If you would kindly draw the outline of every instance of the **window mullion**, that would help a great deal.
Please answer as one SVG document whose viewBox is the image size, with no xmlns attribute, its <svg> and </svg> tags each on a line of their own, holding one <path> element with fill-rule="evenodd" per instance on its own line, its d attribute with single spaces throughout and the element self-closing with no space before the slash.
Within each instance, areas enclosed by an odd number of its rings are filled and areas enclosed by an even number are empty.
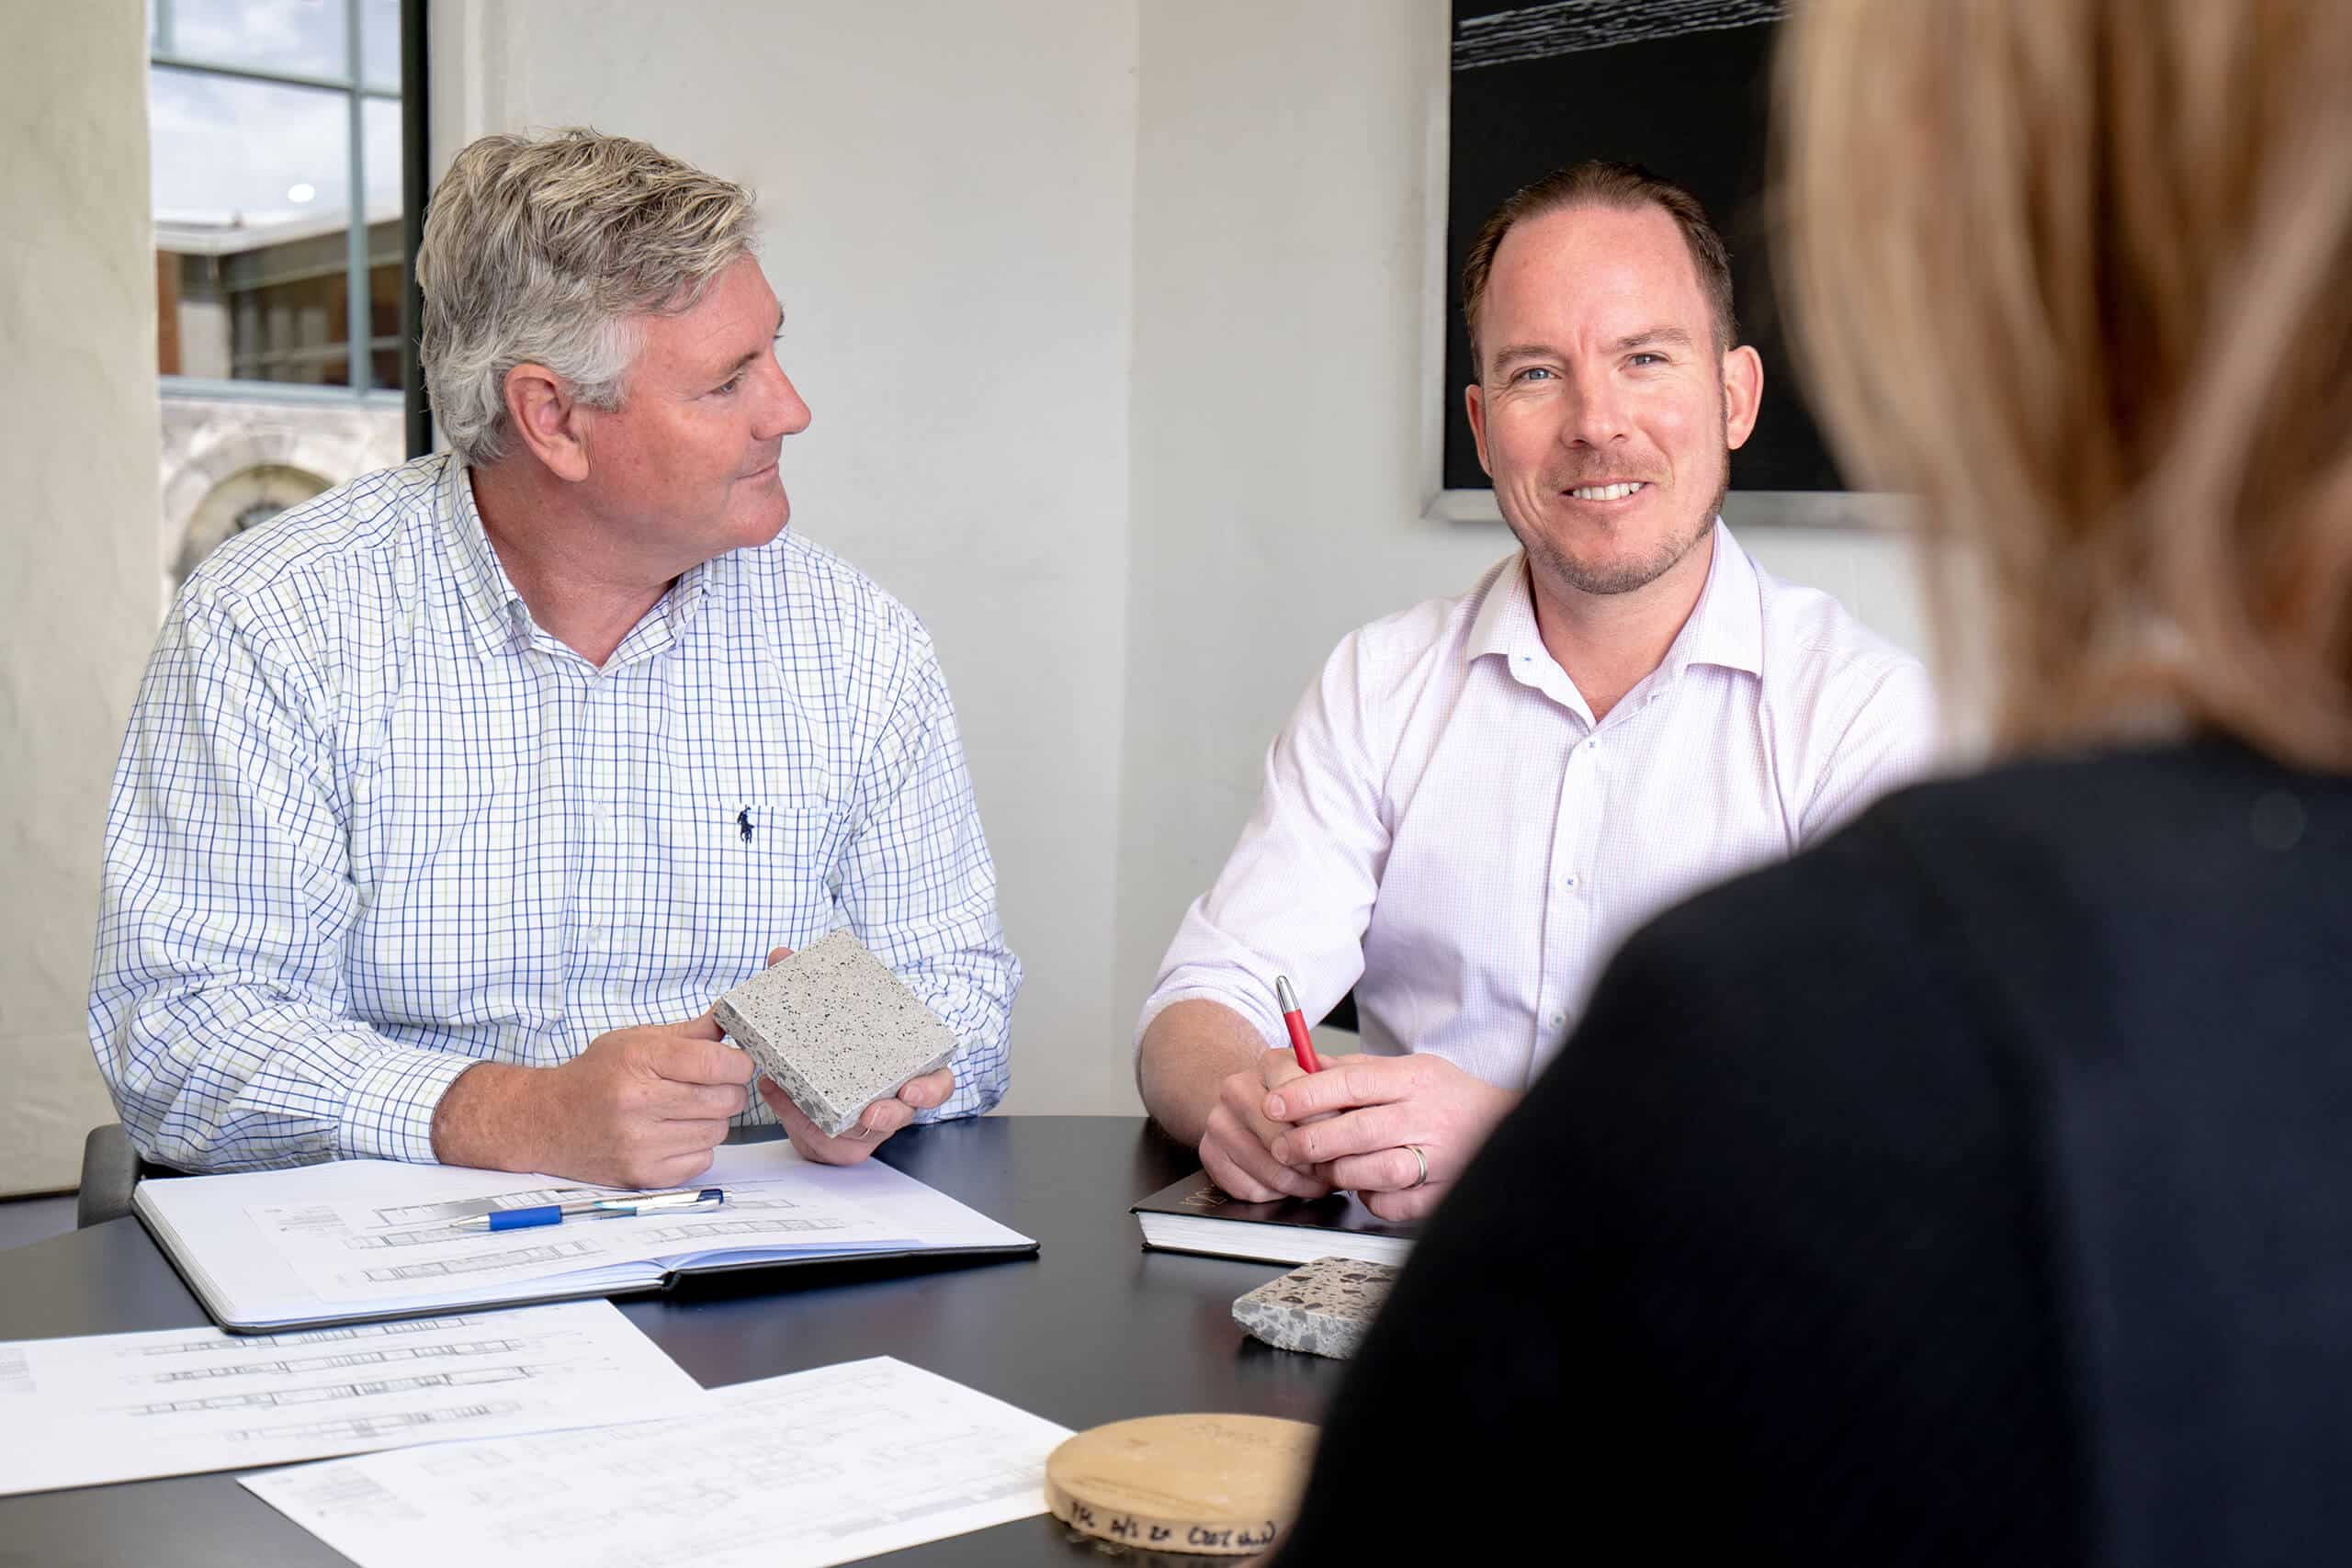
<svg viewBox="0 0 2352 1568">
<path fill-rule="evenodd" d="M 350 203 L 347 252 L 347 336 L 349 344 L 349 380 L 355 397 L 364 397 L 372 383 L 372 317 L 366 203 L 364 97 L 357 89 L 362 79 L 361 0 L 345 0 L 346 17 L 347 74 L 352 86 L 348 96 L 348 185 Z"/>
</svg>

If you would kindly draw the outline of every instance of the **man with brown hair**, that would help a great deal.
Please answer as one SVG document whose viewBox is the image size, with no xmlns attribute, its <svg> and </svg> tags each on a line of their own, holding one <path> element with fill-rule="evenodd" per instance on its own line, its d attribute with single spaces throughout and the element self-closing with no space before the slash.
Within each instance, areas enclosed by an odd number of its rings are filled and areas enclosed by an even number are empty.
<svg viewBox="0 0 2352 1568">
<path fill-rule="evenodd" d="M 1630 165 L 1587 163 L 1556 172 L 1512 197 L 1485 225 L 1464 273 L 1465 314 L 1477 378 L 1464 395 L 1481 460 L 1519 547 L 1464 595 L 1429 601 L 1345 637 L 1270 751 L 1262 799 L 1220 877 L 1186 913 L 1138 1026 L 1136 1077 L 1148 1110 L 1174 1134 L 1198 1144 L 1210 1176 L 1245 1201 L 1355 1190 L 1384 1217 L 1414 1217 L 1430 1208 L 1569 1032 L 1598 964 L 1637 924 L 1690 892 L 1804 846 L 1924 768 L 1933 750 L 1933 700 L 1921 665 L 1869 633 L 1827 595 L 1776 581 L 1752 565 L 1718 516 L 1731 452 L 1750 435 L 1763 393 L 1760 358 L 1737 343 L 1725 248 L 1690 194 Z M 1292 976 L 1311 1019 L 1354 988 L 1365 1050 L 1308 1077 L 1285 1050 L 1272 988 L 1277 973 Z"/>
</svg>

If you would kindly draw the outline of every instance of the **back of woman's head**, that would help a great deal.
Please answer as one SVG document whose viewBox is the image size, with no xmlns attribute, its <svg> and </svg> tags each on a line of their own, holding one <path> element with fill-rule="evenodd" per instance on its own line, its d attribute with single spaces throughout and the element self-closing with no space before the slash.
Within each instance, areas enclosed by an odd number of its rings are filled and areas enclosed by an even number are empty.
<svg viewBox="0 0 2352 1568">
<path fill-rule="evenodd" d="M 1852 479 L 1921 497 L 1948 670 L 1987 638 L 1996 736 L 2012 749 L 2113 737 L 2160 715 L 2231 732 L 2287 759 L 2352 770 L 2352 4 L 2336 0 L 1813 0 L 1791 25 L 1779 82 L 1780 168 L 1792 305 L 1815 394 Z M 1981 569 L 1982 594 L 1956 592 L 1952 541 Z"/>
</svg>

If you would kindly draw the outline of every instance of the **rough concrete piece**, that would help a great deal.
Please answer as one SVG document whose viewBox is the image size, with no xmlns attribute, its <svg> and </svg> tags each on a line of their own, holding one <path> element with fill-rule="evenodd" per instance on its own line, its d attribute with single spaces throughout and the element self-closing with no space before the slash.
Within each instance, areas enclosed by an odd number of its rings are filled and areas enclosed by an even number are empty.
<svg viewBox="0 0 2352 1568">
<path fill-rule="evenodd" d="M 951 1032 L 869 951 L 844 929 L 789 956 L 726 993 L 714 1006 L 718 1024 L 823 1132 L 837 1137 L 848 1132 L 871 1102 L 894 1094 L 908 1079 L 948 1065 L 958 1043 Z"/>
<path fill-rule="evenodd" d="M 1276 1347 L 1344 1359 L 1353 1354 L 1397 1275 L 1396 1267 L 1329 1256 L 1312 1261 L 1239 1297 L 1233 1305 L 1234 1319 L 1250 1335 Z"/>
</svg>

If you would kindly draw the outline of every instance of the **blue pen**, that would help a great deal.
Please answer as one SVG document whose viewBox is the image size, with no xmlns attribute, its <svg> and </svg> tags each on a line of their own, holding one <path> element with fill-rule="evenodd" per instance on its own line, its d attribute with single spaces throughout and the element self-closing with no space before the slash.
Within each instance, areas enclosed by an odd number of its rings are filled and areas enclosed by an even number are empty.
<svg viewBox="0 0 2352 1568">
<path fill-rule="evenodd" d="M 575 1202 L 541 1205 L 492 1212 L 449 1222 L 452 1229 L 496 1232 L 557 1224 L 574 1218 L 612 1218 L 724 1204 L 727 1196 L 721 1188 L 672 1190 Z"/>
</svg>

